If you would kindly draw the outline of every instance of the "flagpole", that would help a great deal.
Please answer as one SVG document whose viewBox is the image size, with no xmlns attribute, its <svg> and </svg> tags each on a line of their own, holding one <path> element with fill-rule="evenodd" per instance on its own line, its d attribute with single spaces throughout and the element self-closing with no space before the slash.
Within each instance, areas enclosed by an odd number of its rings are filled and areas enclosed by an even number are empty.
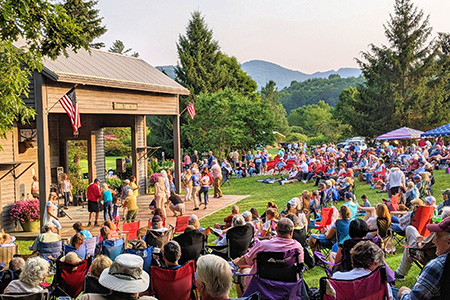
<svg viewBox="0 0 450 300">
<path fill-rule="evenodd" d="M 180 116 L 187 110 L 187 106 L 179 113 L 179 117 Z"/>
<path fill-rule="evenodd" d="M 47 108 L 46 115 L 48 115 L 51 109 L 54 108 L 59 101 L 61 99 L 58 99 L 48 110 Z M 73 88 L 76 88 L 78 85 L 79 84 L 75 84 Z"/>
</svg>

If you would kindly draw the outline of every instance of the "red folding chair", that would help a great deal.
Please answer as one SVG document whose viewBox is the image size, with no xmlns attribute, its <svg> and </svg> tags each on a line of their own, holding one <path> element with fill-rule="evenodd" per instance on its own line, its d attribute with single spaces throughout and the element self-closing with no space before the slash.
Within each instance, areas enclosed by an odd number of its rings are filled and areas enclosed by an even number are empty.
<svg viewBox="0 0 450 300">
<path fill-rule="evenodd" d="M 321 219 L 319 222 L 315 222 L 315 224 L 314 229 L 316 230 L 320 230 L 320 231 L 327 227 L 327 226 L 331 224 L 332 220 L 333 210 L 332 206 L 327 208 L 322 208 L 321 213 Z"/>
<path fill-rule="evenodd" d="M 151 282 L 150 284 L 152 293 L 160 300 L 170 300 L 174 299 L 181 300 L 198 299 L 196 287 L 195 268 L 195 264 L 192 260 L 183 266 L 175 270 L 165 269 L 153 266 L 150 267 L 150 276 Z"/>
<path fill-rule="evenodd" d="M 415 214 L 412 222 L 412 226 L 413 226 L 418 230 L 419 234 L 423 236 L 424 238 L 428 236 L 430 232 L 426 227 L 427 224 L 432 224 L 432 219 L 435 207 L 431 206 L 419 206 Z"/>
<path fill-rule="evenodd" d="M 76 298 L 81 292 L 83 290 L 85 277 L 89 269 L 91 262 L 91 257 L 78 263 L 72 264 L 73 263 L 62 262 L 58 260 L 56 262 L 56 271 L 55 276 L 53 280 L 52 286 L 55 288 L 52 294 L 54 296 L 68 296 L 72 298 Z"/>
<path fill-rule="evenodd" d="M 124 223 L 123 226 L 123 231 L 128 232 L 128 240 L 138 239 L 137 238 L 137 233 L 140 228 L 140 221 L 134 221 L 136 222 Z"/>
<path fill-rule="evenodd" d="M 176 224 L 174 232 L 175 234 L 178 233 L 183 233 L 186 228 L 188 225 L 188 223 L 190 216 L 178 216 L 176 220 Z"/>
</svg>

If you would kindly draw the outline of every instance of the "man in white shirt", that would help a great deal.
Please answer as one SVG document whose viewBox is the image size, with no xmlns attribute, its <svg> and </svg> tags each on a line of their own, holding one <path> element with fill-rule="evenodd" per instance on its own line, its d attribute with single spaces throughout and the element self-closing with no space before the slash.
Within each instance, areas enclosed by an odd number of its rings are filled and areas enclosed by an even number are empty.
<svg viewBox="0 0 450 300">
<path fill-rule="evenodd" d="M 214 184 L 214 198 L 219 198 L 223 196 L 221 189 L 222 175 L 221 168 L 218 163 L 217 160 L 213 160 L 211 168 L 211 175 L 214 181 L 213 186 Z"/>
</svg>

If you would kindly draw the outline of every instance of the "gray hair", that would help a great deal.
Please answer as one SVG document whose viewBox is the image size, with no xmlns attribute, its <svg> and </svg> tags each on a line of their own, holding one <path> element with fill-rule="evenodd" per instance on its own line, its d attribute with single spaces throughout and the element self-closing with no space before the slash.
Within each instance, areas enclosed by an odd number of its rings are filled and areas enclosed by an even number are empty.
<svg viewBox="0 0 450 300">
<path fill-rule="evenodd" d="M 449 206 L 445 206 L 442 208 L 441 217 L 443 219 L 444 219 L 450 216 L 450 208 Z"/>
<path fill-rule="evenodd" d="M 295 227 L 299 226 L 300 222 L 299 217 L 296 215 L 292 213 L 290 213 L 286 215 L 286 218 L 292 221 L 294 226 Z"/>
<path fill-rule="evenodd" d="M 232 227 L 241 226 L 245 224 L 245 221 L 242 215 L 235 215 L 232 219 Z"/>
<path fill-rule="evenodd" d="M 286 218 L 282 218 L 278 221 L 277 230 L 277 231 L 279 235 L 286 235 L 294 231 L 294 224 L 290 219 Z"/>
<path fill-rule="evenodd" d="M 200 257 L 197 262 L 197 280 L 198 284 L 204 283 L 205 289 L 210 296 L 218 298 L 221 297 L 227 297 L 232 285 L 232 271 L 230 265 L 222 258 L 218 256 L 210 254 L 211 255 L 205 255 Z"/>
<path fill-rule="evenodd" d="M 9 263 L 9 270 L 15 271 L 20 270 L 22 269 L 25 264 L 25 260 L 21 257 L 13 257 L 11 261 Z"/>
<path fill-rule="evenodd" d="M 19 280 L 33 287 L 36 287 L 46 279 L 49 274 L 49 263 L 44 259 L 40 257 L 34 257 L 28 259 L 25 265 L 22 269 L 22 273 L 20 275 Z"/>
<path fill-rule="evenodd" d="M 352 248 L 351 252 L 351 259 L 353 268 L 360 268 L 369 269 L 374 263 L 378 266 L 384 264 L 384 254 L 383 250 L 371 241 L 361 241 Z"/>
<path fill-rule="evenodd" d="M 245 221 L 251 221 L 252 219 L 252 215 L 250 211 L 245 211 L 242 213 L 242 217 L 243 217 Z"/>
</svg>

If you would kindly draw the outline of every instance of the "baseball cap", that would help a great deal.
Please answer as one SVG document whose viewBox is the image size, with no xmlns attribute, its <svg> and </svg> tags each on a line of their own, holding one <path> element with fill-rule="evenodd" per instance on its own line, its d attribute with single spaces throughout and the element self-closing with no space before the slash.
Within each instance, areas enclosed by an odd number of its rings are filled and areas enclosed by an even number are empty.
<svg viewBox="0 0 450 300">
<path fill-rule="evenodd" d="M 441 193 L 445 195 L 450 196 L 450 188 L 449 188 L 445 190 L 441 190 Z"/>
<path fill-rule="evenodd" d="M 128 179 L 124 180 L 124 183 L 128 183 L 127 184 L 131 182 L 129 181 L 131 180 Z"/>
<path fill-rule="evenodd" d="M 425 199 L 425 202 L 430 205 L 432 205 L 436 203 L 436 201 L 435 197 L 431 196 L 427 196 Z"/>
<path fill-rule="evenodd" d="M 94 182 L 100 182 L 102 181 L 98 178 L 95 178 Z"/>
<path fill-rule="evenodd" d="M 424 204 L 422 200 L 417 198 L 413 200 L 410 202 L 413 206 L 414 205 L 424 206 Z"/>
<path fill-rule="evenodd" d="M 428 224 L 426 228 L 432 232 L 450 232 L 450 217 L 447 217 L 438 224 Z"/>
<path fill-rule="evenodd" d="M 353 200 L 354 198 L 354 197 L 353 193 L 349 192 L 346 192 L 345 194 L 345 198 L 348 199 Z"/>
<path fill-rule="evenodd" d="M 419 175 L 415 175 L 411 178 L 414 180 L 417 180 L 415 179 L 420 180 L 421 178 L 421 176 Z"/>
</svg>

